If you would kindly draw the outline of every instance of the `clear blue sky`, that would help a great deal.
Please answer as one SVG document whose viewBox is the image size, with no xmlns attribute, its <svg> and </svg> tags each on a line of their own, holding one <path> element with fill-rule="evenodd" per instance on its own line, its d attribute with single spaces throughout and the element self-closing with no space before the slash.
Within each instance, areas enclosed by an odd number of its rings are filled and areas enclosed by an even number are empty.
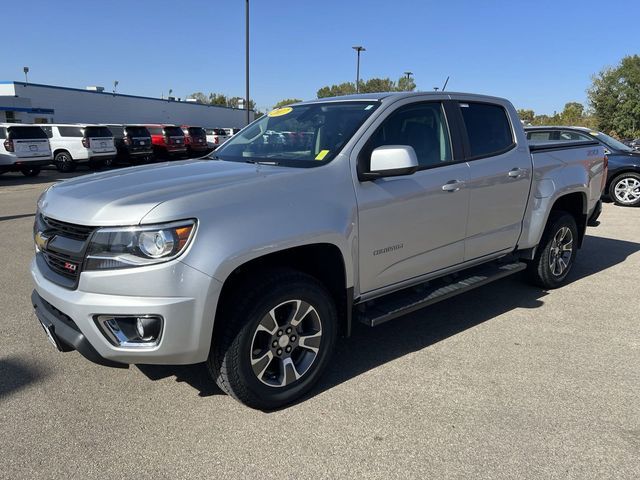
<svg viewBox="0 0 640 480">
<path fill-rule="evenodd" d="M 640 53 L 640 0 L 581 1 L 457 0 L 438 1 L 424 0 L 251 0 L 251 96 L 263 111 L 282 98 L 314 98 L 320 86 L 355 80 L 355 53 L 350 46 L 360 44 L 366 47 L 361 63 L 361 77 L 399 77 L 406 69 L 414 72 L 418 90 L 430 90 L 450 75 L 449 90 L 491 94 L 509 98 L 519 108 L 532 108 L 538 113 L 551 113 L 570 101 L 585 102 L 591 75 L 610 65 L 615 65 L 624 55 Z M 218 92 L 233 96 L 244 96 L 244 0 L 179 1 L 123 0 L 118 1 L 32 0 L 6 2 L 2 9 L 4 46 L 0 70 L 0 80 L 23 80 L 22 66 L 30 66 L 30 82 L 77 87 L 100 84 L 110 89 L 114 79 L 119 80 L 118 92 L 158 97 L 172 88 L 175 96 L 183 97 L 195 91 Z"/>
</svg>

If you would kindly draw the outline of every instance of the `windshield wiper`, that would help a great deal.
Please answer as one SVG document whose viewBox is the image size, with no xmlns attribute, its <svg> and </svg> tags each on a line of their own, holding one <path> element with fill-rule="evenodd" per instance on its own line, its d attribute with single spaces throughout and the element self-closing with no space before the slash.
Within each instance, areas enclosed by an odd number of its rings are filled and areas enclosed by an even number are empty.
<svg viewBox="0 0 640 480">
<path fill-rule="evenodd" d="M 257 164 L 262 165 L 276 166 L 280 165 L 280 163 L 275 161 L 259 160 L 245 160 L 245 163 Z"/>
</svg>

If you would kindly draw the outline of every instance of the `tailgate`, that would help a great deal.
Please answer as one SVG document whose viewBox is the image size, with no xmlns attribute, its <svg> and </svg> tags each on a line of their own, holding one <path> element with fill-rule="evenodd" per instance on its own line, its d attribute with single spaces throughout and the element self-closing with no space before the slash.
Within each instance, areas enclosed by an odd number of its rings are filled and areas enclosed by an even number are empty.
<svg viewBox="0 0 640 480">
<path fill-rule="evenodd" d="M 112 152 L 115 151 L 114 142 L 114 137 L 91 137 L 90 140 L 90 147 L 93 152 L 100 153 Z"/>
<path fill-rule="evenodd" d="M 16 156 L 21 158 L 38 157 L 49 156 L 51 152 L 48 139 L 24 139 L 22 140 L 13 140 Z"/>
</svg>

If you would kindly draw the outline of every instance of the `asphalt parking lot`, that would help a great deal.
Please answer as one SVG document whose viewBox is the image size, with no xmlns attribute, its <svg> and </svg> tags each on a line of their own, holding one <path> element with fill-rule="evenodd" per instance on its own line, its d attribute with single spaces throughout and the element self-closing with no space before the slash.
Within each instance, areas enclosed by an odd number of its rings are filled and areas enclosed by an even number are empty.
<svg viewBox="0 0 640 480">
<path fill-rule="evenodd" d="M 599 228 L 590 228 L 568 286 L 548 293 L 529 286 L 518 277 L 508 278 L 374 329 L 356 325 L 353 337 L 340 341 L 331 368 L 311 394 L 294 406 L 272 413 L 249 410 L 210 385 L 204 367 L 133 367 L 125 371 L 92 365 L 75 352 L 63 354 L 54 351 L 32 313 L 28 267 L 33 251 L 31 233 L 36 198 L 52 182 L 63 177 L 51 169 L 32 180 L 15 173 L 0 176 L 0 273 L 0 479 L 73 478 L 406 478 L 445 478 L 640 479 L 640 210 L 606 204 Z"/>
</svg>

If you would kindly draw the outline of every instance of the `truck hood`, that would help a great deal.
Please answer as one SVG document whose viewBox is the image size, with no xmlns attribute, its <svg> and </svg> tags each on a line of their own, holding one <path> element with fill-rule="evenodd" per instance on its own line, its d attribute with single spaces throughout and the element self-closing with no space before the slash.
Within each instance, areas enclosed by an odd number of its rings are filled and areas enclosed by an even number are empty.
<svg viewBox="0 0 640 480">
<path fill-rule="evenodd" d="M 66 222 L 91 226 L 135 225 L 140 223 L 144 216 L 161 203 L 177 198 L 182 198 L 208 191 L 238 186 L 244 184 L 263 181 L 267 177 L 292 173 L 293 168 L 265 166 L 233 162 L 210 160 L 189 160 L 129 168 L 88 175 L 57 183 L 47 190 L 38 202 L 38 208 L 44 215 Z"/>
</svg>

